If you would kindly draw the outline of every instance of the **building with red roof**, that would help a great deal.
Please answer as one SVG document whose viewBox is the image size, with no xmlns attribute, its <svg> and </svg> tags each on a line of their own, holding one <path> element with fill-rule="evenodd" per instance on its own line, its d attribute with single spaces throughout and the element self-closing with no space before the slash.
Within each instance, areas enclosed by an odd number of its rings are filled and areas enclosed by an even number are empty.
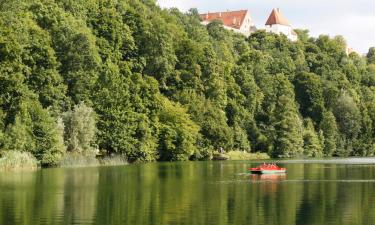
<svg viewBox="0 0 375 225">
<path fill-rule="evenodd" d="M 235 11 L 219 12 L 202 14 L 200 15 L 202 22 L 202 24 L 206 25 L 211 22 L 215 20 L 219 20 L 223 22 L 224 29 L 225 28 L 229 30 L 233 30 L 234 32 L 241 33 L 247 36 L 248 36 L 253 32 L 257 29 L 256 28 L 254 24 L 249 11 L 247 10 L 238 10 L 240 11 Z"/>
<path fill-rule="evenodd" d="M 269 32 L 277 34 L 283 34 L 287 36 L 291 41 L 297 41 L 298 37 L 297 35 L 287 20 L 281 13 L 279 9 L 273 9 L 265 25 L 266 27 L 266 31 Z"/>
</svg>

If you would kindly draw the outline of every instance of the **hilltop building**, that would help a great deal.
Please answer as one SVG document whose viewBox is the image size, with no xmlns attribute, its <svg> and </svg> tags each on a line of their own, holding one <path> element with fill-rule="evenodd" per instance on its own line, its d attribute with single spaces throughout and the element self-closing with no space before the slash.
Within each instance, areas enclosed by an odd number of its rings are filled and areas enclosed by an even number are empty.
<svg viewBox="0 0 375 225">
<path fill-rule="evenodd" d="M 269 32 L 277 34 L 283 34 L 287 36 L 291 41 L 297 41 L 298 37 L 297 35 L 289 23 L 281 13 L 279 9 L 273 9 L 265 25 L 266 27 L 266 31 Z"/>
<path fill-rule="evenodd" d="M 220 12 L 201 14 L 200 16 L 202 21 L 202 24 L 206 25 L 215 20 L 219 20 L 223 22 L 223 25 L 225 29 L 231 30 L 235 32 L 243 34 L 246 36 L 248 36 L 255 31 L 256 31 L 256 28 L 254 24 L 249 11 L 247 10 L 242 10 L 238 11 L 234 11 Z"/>
<path fill-rule="evenodd" d="M 361 55 L 361 54 L 352 48 L 350 47 L 346 47 L 345 51 L 346 49 L 346 54 L 349 56 L 351 53 L 355 53 L 359 55 Z"/>
</svg>

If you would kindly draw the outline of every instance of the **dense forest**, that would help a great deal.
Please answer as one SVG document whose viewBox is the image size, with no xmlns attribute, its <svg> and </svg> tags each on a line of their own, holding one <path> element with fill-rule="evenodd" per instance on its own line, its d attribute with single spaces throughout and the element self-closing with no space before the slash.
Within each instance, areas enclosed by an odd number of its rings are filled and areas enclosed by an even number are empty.
<svg viewBox="0 0 375 225">
<path fill-rule="evenodd" d="M 0 147 L 2 153 L 9 151 L 29 152 L 44 166 L 56 165 L 66 153 L 93 154 L 100 152 L 124 155 L 130 161 L 137 161 L 207 159 L 218 149 L 268 153 L 272 157 L 367 156 L 375 154 L 375 48 L 370 48 L 366 58 L 355 53 L 346 54 L 345 38 L 322 35 L 316 38 L 310 37 L 307 30 L 296 30 L 300 39 L 296 42 L 290 42 L 284 35 L 278 36 L 260 30 L 248 37 L 225 30 L 219 20 L 203 27 L 196 9 L 183 13 L 176 9 L 161 9 L 154 0 L 52 0 L 4 1 L 0 3 Z"/>
</svg>

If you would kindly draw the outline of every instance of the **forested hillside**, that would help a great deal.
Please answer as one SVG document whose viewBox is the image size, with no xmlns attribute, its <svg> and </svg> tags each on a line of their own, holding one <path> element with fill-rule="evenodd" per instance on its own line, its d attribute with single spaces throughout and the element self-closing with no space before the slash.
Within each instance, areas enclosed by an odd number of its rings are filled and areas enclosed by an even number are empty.
<svg viewBox="0 0 375 225">
<path fill-rule="evenodd" d="M 2 152 L 12 150 L 30 152 L 44 165 L 55 165 L 67 151 L 85 152 L 99 149 L 108 153 L 123 154 L 131 161 L 207 159 L 216 149 L 265 152 L 274 157 L 320 156 L 366 156 L 375 154 L 375 49 L 370 49 L 367 58 L 353 53 L 347 56 L 345 52 L 346 41 L 341 37 L 330 38 L 324 35 L 317 38 L 310 38 L 307 31 L 297 30 L 300 41 L 293 43 L 285 37 L 259 31 L 248 38 L 223 29 L 220 22 L 213 22 L 206 27 L 201 25 L 197 9 L 183 14 L 176 9 L 162 10 L 151 0 L 40 0 L 18 1 L 0 1 L 0 148 Z"/>
</svg>

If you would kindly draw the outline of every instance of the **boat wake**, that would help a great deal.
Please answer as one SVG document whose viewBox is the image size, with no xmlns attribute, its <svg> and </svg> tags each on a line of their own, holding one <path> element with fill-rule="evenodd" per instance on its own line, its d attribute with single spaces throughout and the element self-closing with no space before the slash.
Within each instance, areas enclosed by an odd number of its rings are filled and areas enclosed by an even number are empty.
<svg viewBox="0 0 375 225">
<path fill-rule="evenodd" d="M 281 178 L 277 178 L 261 179 L 262 178 L 256 179 L 246 179 L 227 180 L 215 182 L 214 183 L 226 184 L 239 183 L 375 183 L 375 179 L 367 180 L 352 180 L 354 179 L 348 180 L 311 180 L 307 179 L 303 180 L 289 180 L 285 179 Z"/>
</svg>

